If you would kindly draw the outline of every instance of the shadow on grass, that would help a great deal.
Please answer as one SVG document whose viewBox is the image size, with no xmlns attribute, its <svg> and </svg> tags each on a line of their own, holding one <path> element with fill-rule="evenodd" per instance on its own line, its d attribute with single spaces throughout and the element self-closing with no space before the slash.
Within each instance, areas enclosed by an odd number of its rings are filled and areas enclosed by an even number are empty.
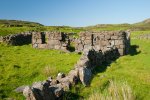
<svg viewBox="0 0 150 100">
<path fill-rule="evenodd" d="M 119 57 L 118 55 L 117 57 L 110 60 L 111 61 L 106 61 L 104 62 L 100 65 L 94 68 L 93 72 L 92 70 L 93 73 L 93 77 L 99 73 L 105 72 L 108 66 L 110 66 L 112 62 L 115 62 Z M 137 55 L 141 53 L 141 51 L 136 50 L 140 47 L 137 45 L 131 45 L 129 49 L 129 51 L 128 55 L 135 56 L 133 55 Z"/>
<path fill-rule="evenodd" d="M 129 55 L 133 56 L 138 54 L 142 52 L 141 51 L 137 51 L 137 49 L 140 47 L 137 45 L 131 45 L 129 51 Z"/>
</svg>

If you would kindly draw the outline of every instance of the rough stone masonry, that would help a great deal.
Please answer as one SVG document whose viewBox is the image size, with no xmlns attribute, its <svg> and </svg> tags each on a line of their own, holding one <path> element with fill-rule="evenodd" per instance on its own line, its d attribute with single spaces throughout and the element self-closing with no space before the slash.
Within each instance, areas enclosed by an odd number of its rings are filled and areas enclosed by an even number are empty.
<svg viewBox="0 0 150 100">
<path fill-rule="evenodd" d="M 128 53 L 129 48 L 130 44 L 130 34 L 129 32 L 121 31 L 104 31 L 102 32 L 97 32 L 99 33 L 93 32 L 81 32 L 78 39 L 75 39 L 75 51 L 78 52 L 83 52 L 81 57 L 77 63 L 71 71 L 66 75 L 62 73 L 59 73 L 56 79 L 52 79 L 50 76 L 46 81 L 41 82 L 37 82 L 33 83 L 31 86 L 26 86 L 17 88 L 16 91 L 20 92 L 24 92 L 23 93 L 27 100 L 56 100 L 60 99 L 61 100 L 63 98 L 63 94 L 70 89 L 70 87 L 78 83 L 78 82 L 82 82 L 83 85 L 86 86 L 90 85 L 90 81 L 92 77 L 92 71 L 95 67 L 99 67 L 102 63 L 106 62 L 110 63 L 113 60 Z M 70 41 L 67 35 L 63 33 L 59 32 L 49 32 L 45 33 L 37 32 L 39 33 L 35 32 L 33 33 L 32 34 L 32 44 L 34 48 L 58 49 L 67 50 L 67 48 L 70 44 Z"/>
<path fill-rule="evenodd" d="M 32 35 L 32 44 L 33 48 L 38 48 L 51 49 L 55 49 L 67 51 L 68 47 L 69 47 L 70 43 L 68 35 L 62 32 L 33 32 Z"/>
</svg>

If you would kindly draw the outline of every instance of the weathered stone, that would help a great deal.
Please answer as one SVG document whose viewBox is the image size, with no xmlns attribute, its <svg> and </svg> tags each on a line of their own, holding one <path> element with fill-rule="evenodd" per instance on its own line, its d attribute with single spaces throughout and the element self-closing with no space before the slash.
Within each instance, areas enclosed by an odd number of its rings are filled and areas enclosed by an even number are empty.
<svg viewBox="0 0 150 100">
<path fill-rule="evenodd" d="M 45 48 L 47 48 L 47 44 L 40 44 L 39 43 L 38 48 L 44 49 Z"/>
<path fill-rule="evenodd" d="M 50 84 L 51 85 L 55 85 L 59 83 L 59 81 L 55 79 L 53 79 Z"/>
<path fill-rule="evenodd" d="M 117 40 L 118 38 L 118 36 L 112 36 L 111 39 Z"/>
<path fill-rule="evenodd" d="M 79 68 L 79 76 L 80 80 L 84 86 L 88 86 L 90 83 L 92 77 L 92 73 L 90 69 L 84 67 L 80 67 L 82 68 Z"/>
<path fill-rule="evenodd" d="M 69 40 L 70 41 L 67 35 L 68 34 L 65 34 L 61 32 L 42 32 L 44 33 L 36 32 L 38 33 L 34 33 L 32 36 L 32 44 L 39 44 L 35 47 L 37 48 L 41 48 L 54 49 L 61 49 L 65 51 L 67 51 L 70 44 Z"/>
<path fill-rule="evenodd" d="M 26 100 L 37 100 L 34 95 L 33 91 L 32 91 L 31 87 L 28 86 L 27 85 L 23 91 L 23 95 L 25 96 Z"/>
<path fill-rule="evenodd" d="M 25 85 L 21 86 L 15 89 L 14 91 L 20 93 L 22 93 L 25 88 L 26 87 L 28 86 L 23 86 Z"/>
<path fill-rule="evenodd" d="M 124 41 L 122 40 L 115 40 L 115 45 L 123 45 L 124 43 Z"/>
<path fill-rule="evenodd" d="M 58 73 L 57 77 L 57 81 L 58 80 L 65 77 L 65 74 L 63 73 Z"/>
<path fill-rule="evenodd" d="M 79 74 L 78 69 L 73 69 L 75 70 L 71 70 L 68 75 L 69 79 L 70 82 L 74 85 L 78 83 L 79 79 L 78 76 L 79 78 Z"/>
<path fill-rule="evenodd" d="M 105 39 L 107 40 L 111 39 L 111 36 L 109 35 L 105 35 Z"/>
</svg>

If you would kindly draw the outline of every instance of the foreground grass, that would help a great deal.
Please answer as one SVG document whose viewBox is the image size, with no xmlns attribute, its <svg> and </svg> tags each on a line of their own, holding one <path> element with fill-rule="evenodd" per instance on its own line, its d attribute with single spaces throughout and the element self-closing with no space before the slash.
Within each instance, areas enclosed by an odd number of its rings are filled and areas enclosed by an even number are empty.
<svg viewBox="0 0 150 100">
<path fill-rule="evenodd" d="M 77 89 L 73 89 L 73 93 L 77 93 L 78 94 L 78 98 L 84 98 L 88 100 L 100 100 L 100 98 L 104 98 L 101 100 L 134 100 L 132 99 L 139 100 L 149 100 L 150 96 L 150 61 L 150 40 L 141 40 L 133 39 L 135 40 L 131 40 L 131 46 L 129 55 L 128 55 L 121 57 L 109 65 L 104 64 L 104 65 L 97 67 L 94 72 L 93 79 L 92 79 L 90 87 L 76 86 Z M 125 97 L 131 96 L 131 98 L 129 99 L 123 99 L 123 95 L 126 94 L 128 95 Z M 128 88 L 126 89 L 131 91 L 132 92 L 128 92 L 122 93 L 122 90 L 124 90 L 124 88 Z M 117 95 L 113 95 L 110 93 L 114 93 L 119 94 L 120 99 L 115 99 L 116 96 L 117 98 Z M 138 33 L 140 36 L 140 32 L 134 32 L 132 34 L 132 38 L 133 36 L 137 36 L 136 34 Z M 115 82 L 113 83 L 117 85 L 112 85 L 111 82 Z M 128 87 L 124 87 L 124 83 L 126 86 Z M 110 87 L 111 89 L 113 91 L 110 91 Z"/>
<path fill-rule="evenodd" d="M 8 46 L 6 45 L 0 44 L 0 99 L 9 98 L 7 97 L 15 98 L 18 100 L 23 99 L 24 98 L 20 95 L 12 91 L 17 87 L 23 85 L 27 85 L 32 83 L 36 81 L 41 81 L 45 79 L 49 76 L 53 76 L 54 77 L 56 76 L 58 72 L 62 72 L 66 73 L 71 70 L 78 59 L 81 56 L 75 53 L 65 53 L 61 51 L 53 50 L 44 50 L 34 49 L 30 46 L 32 45 L 16 46 Z"/>
</svg>

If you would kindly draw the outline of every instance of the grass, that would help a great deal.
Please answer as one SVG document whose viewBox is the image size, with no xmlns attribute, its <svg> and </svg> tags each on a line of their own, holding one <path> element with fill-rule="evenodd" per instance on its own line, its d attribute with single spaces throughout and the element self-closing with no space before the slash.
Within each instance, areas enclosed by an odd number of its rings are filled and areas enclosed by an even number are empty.
<svg viewBox="0 0 150 100">
<path fill-rule="evenodd" d="M 5 36 L 11 34 L 15 34 L 29 31 L 35 30 L 35 27 L 3 27 L 1 28 L 0 26 L 0 36 Z"/>
<path fill-rule="evenodd" d="M 127 85 L 127 83 L 122 84 L 118 84 L 117 82 L 117 84 L 111 80 L 110 80 L 108 85 L 109 85 L 106 90 L 102 92 L 100 91 L 96 91 L 89 96 L 88 100 L 133 100 L 135 99 L 134 94 L 131 89 L 130 86 Z"/>
<path fill-rule="evenodd" d="M 17 100 L 19 100 L 23 99 L 23 96 L 12 91 L 14 90 L 14 89 L 18 87 L 18 86 L 31 84 L 36 81 L 41 81 L 47 79 L 48 76 L 52 76 L 54 77 L 56 76 L 58 72 L 68 73 L 74 66 L 74 65 L 79 58 L 81 56 L 75 53 L 66 53 L 61 51 L 55 50 L 46 50 L 34 49 L 30 46 L 32 45 L 16 46 L 9 46 L 4 44 L 0 44 L 0 99 L 9 98 L 7 97 L 14 98 Z"/>
<path fill-rule="evenodd" d="M 81 28 L 74 28 L 65 26 L 61 27 L 55 26 L 57 27 L 51 26 L 39 26 L 37 27 L 0 27 L 0 36 L 5 36 L 11 34 L 16 34 L 24 32 L 35 31 L 56 31 L 68 33 L 76 33 L 76 34 L 72 34 L 75 35 L 76 37 L 77 33 L 81 32 L 82 31 L 84 30 Z"/>
<path fill-rule="evenodd" d="M 115 61 L 114 61 L 109 65 L 104 64 L 104 65 L 97 67 L 94 71 L 93 79 L 92 79 L 90 87 L 76 86 L 79 88 L 76 90 L 72 89 L 74 90 L 71 92 L 78 94 L 78 99 L 81 98 L 83 98 L 89 100 L 90 100 L 91 97 L 93 100 L 100 100 L 100 99 L 100 98 L 104 98 L 105 99 L 101 99 L 101 100 L 107 100 L 106 98 L 110 98 L 108 99 L 111 100 L 149 100 L 150 96 L 150 61 L 150 40 L 145 40 L 131 39 L 131 45 L 130 52 L 128 55 L 120 57 L 120 58 Z M 110 96 L 109 88 L 112 87 L 110 83 L 110 80 L 114 82 L 115 86 L 117 86 L 117 88 L 115 88 L 120 90 L 118 91 L 122 91 L 120 89 L 121 87 L 124 88 L 124 84 L 126 84 L 127 88 L 129 87 L 129 88 L 132 92 L 133 93 L 128 93 L 128 95 L 133 95 L 134 98 L 128 99 L 110 99 L 112 96 L 111 94 Z M 143 33 L 144 32 L 132 32 L 131 36 L 133 37 L 139 35 Z M 125 93 L 119 92 L 117 93 L 120 93 L 120 96 L 124 94 Z M 146 33 L 150 31 L 145 32 Z M 105 69 L 106 67 L 106 71 Z"/>
</svg>

